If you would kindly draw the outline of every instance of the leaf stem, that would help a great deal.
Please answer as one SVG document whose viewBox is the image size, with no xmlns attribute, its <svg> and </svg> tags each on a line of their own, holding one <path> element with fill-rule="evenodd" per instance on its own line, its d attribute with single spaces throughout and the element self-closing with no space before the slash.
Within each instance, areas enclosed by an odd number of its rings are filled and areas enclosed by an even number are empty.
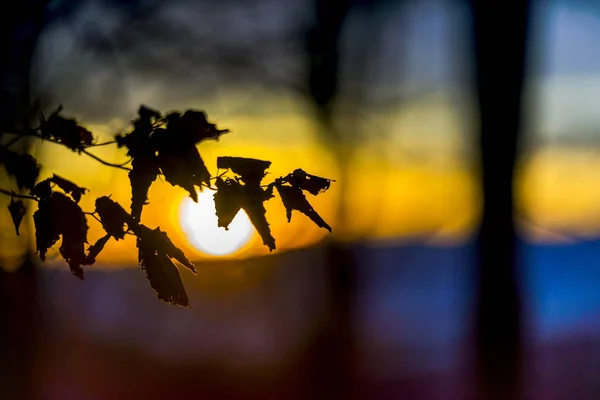
<svg viewBox="0 0 600 400">
<path fill-rule="evenodd" d="M 31 200 L 38 202 L 40 200 L 39 199 L 33 196 L 25 195 L 20 194 L 15 192 L 0 188 L 0 193 L 13 197 L 24 199 Z"/>
<path fill-rule="evenodd" d="M 213 177 L 210 177 L 210 180 L 215 180 L 222 177 L 223 176 L 228 172 L 226 169 L 225 171 Z M 218 174 L 218 169 L 217 172 Z"/>
<path fill-rule="evenodd" d="M 21 138 L 27 136 L 36 138 L 42 141 L 46 141 L 67 147 L 69 147 L 66 144 L 58 140 L 51 138 L 43 138 L 40 134 L 33 130 L 28 131 L 18 132 L 5 132 L 8 134 L 17 135 L 17 138 L 11 140 L 6 147 L 13 144 Z M 83 153 L 99 162 L 104 165 L 112 167 L 129 171 L 132 169 L 124 166 L 125 165 L 132 161 L 129 160 L 123 164 L 117 164 L 108 162 L 93 154 L 89 152 L 85 149 L 83 149 L 82 152 Z M 111 141 L 92 145 L 86 147 L 96 147 L 108 145 L 116 143 L 116 141 Z"/>
<path fill-rule="evenodd" d="M 128 167 L 126 167 L 120 164 L 116 164 L 108 162 L 91 153 L 84 149 L 83 148 L 82 153 L 83 153 L 99 162 L 104 165 L 124 170 L 129 171 L 133 170 L 132 169 Z M 125 164 L 129 163 L 129 161 L 126 163 Z"/>
<path fill-rule="evenodd" d="M 100 223 L 102 223 L 102 222 L 97 216 L 95 212 L 85 212 L 84 210 L 83 214 L 92 216 L 92 217 Z"/>
<path fill-rule="evenodd" d="M 104 142 L 90 145 L 91 146 L 87 146 L 88 148 L 91 147 L 98 147 L 110 145 L 118 143 L 115 141 L 106 141 L 108 142 Z"/>
</svg>

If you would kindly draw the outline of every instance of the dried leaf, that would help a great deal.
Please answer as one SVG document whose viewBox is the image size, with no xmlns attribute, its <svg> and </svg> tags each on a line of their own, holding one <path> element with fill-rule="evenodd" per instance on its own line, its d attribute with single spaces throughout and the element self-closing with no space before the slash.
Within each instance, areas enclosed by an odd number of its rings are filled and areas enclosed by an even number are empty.
<svg viewBox="0 0 600 400">
<path fill-rule="evenodd" d="M 42 116 L 40 119 L 40 126 L 42 138 L 52 138 L 63 144 L 71 150 L 80 152 L 93 144 L 94 140 L 92 133 L 85 128 L 81 126 L 73 119 L 66 118 L 60 115 L 62 109 L 61 105 L 47 120 Z"/>
<path fill-rule="evenodd" d="M 231 179 L 224 180 L 220 178 L 217 178 L 215 184 L 217 191 L 213 196 L 215 203 L 216 214 L 218 218 L 218 227 L 223 227 L 227 231 L 229 225 L 235 217 L 242 207 L 244 190 L 241 184 Z"/>
<path fill-rule="evenodd" d="M 80 200 L 82 195 L 84 195 L 87 190 L 88 189 L 80 187 L 78 185 L 55 174 L 50 179 L 51 182 L 56 184 L 59 187 L 66 193 L 70 195 L 77 204 Z"/>
<path fill-rule="evenodd" d="M 49 201 L 40 201 L 38 208 L 33 215 L 35 230 L 37 252 L 38 252 L 42 261 L 46 259 L 47 250 L 55 244 L 60 238 L 60 228 L 54 217 L 52 207 Z"/>
<path fill-rule="evenodd" d="M 172 140 L 193 144 L 197 144 L 204 140 L 218 140 L 220 136 L 229 132 L 229 129 L 218 129 L 215 124 L 211 123 L 207 120 L 207 116 L 204 111 L 196 110 L 187 110 L 182 114 L 174 112 L 167 115 L 167 129 Z"/>
<path fill-rule="evenodd" d="M 156 179 L 159 173 L 158 164 L 154 155 L 147 157 L 135 158 L 132 162 L 132 170 L 128 173 L 132 191 L 131 206 L 131 214 L 134 219 L 138 221 L 140 220 L 142 211 L 144 205 L 147 204 L 149 188 Z"/>
<path fill-rule="evenodd" d="M 62 241 L 59 251 L 62 257 L 67 261 L 73 274 L 83 280 L 83 271 L 80 265 L 85 265 L 87 257 L 84 250 L 84 246 L 87 242 L 87 232 L 88 228 L 85 216 L 79 205 L 62 193 L 53 192 L 47 200 L 40 201 L 38 210 L 33 214 L 36 231 L 36 241 L 37 249 L 40 254 L 41 259 L 45 260 L 46 251 L 58 240 L 60 234 L 62 237 Z"/>
<path fill-rule="evenodd" d="M 51 197 L 51 204 L 55 217 L 59 219 L 60 232 L 62 235 L 62 241 L 59 251 L 62 256 L 68 263 L 71 269 L 72 273 L 83 280 L 83 270 L 79 267 L 86 264 L 86 256 L 84 246 L 87 242 L 87 232 L 88 228 L 85 216 L 79 205 L 61 193 L 54 192 Z"/>
<path fill-rule="evenodd" d="M 196 272 L 195 266 L 187 259 L 182 251 L 174 245 L 166 233 L 157 228 L 153 230 L 143 225 L 138 225 L 134 230 L 137 236 L 141 239 L 148 245 L 152 245 L 157 252 L 175 259 L 195 274 Z"/>
<path fill-rule="evenodd" d="M 148 121 L 149 122 L 153 122 L 161 118 L 161 113 L 158 111 L 147 106 L 142 104 L 138 110 L 138 113 L 140 120 Z"/>
<path fill-rule="evenodd" d="M 307 173 L 301 169 L 296 169 L 290 174 L 284 178 L 284 181 L 289 182 L 292 186 L 296 186 L 314 195 L 317 195 L 324 192 L 329 189 L 331 181 L 330 179 L 320 177 L 313 175 Z"/>
<path fill-rule="evenodd" d="M 197 273 L 195 266 L 188 260 L 182 250 L 175 246 L 165 232 L 161 232 L 157 227 L 157 233 L 159 233 L 161 238 L 161 242 L 159 247 L 159 251 L 163 253 L 176 260 L 189 269 L 195 274 Z"/>
<path fill-rule="evenodd" d="M 23 218 L 26 214 L 26 208 L 22 200 L 11 199 L 11 201 L 8 207 L 15 229 L 17 235 L 20 236 L 19 228 Z"/>
<path fill-rule="evenodd" d="M 156 150 L 152 142 L 151 135 L 157 121 L 160 117 L 160 113 L 146 106 L 142 105 L 138 111 L 139 118 L 133 121 L 134 129 L 129 133 L 125 135 L 116 135 L 115 137 L 119 147 L 126 147 L 128 150 L 128 156 L 132 157 L 132 170 L 128 173 L 132 191 L 131 206 L 131 214 L 134 219 L 138 221 L 140 220 L 143 207 L 147 202 L 147 197 L 148 191 L 152 184 L 156 179 L 160 172 L 156 154 Z"/>
<path fill-rule="evenodd" d="M 88 248 L 88 253 L 86 259 L 86 265 L 92 265 L 96 262 L 96 258 L 103 249 L 106 244 L 111 237 L 110 233 L 106 235 L 97 240 L 93 245 Z"/>
<path fill-rule="evenodd" d="M 97 198 L 95 204 L 95 212 L 97 213 L 103 227 L 106 232 L 117 240 L 124 238 L 126 230 L 125 229 L 125 225 L 132 225 L 134 224 L 131 217 L 124 209 L 121 205 L 104 195 L 103 197 Z"/>
<path fill-rule="evenodd" d="M 240 177 L 243 182 L 250 185 L 260 185 L 260 183 L 266 174 L 266 170 L 271 165 L 271 161 L 267 161 L 250 158 L 234 157 L 217 157 L 217 169 L 229 169 Z"/>
<path fill-rule="evenodd" d="M 0 149 L 0 164 L 3 164 L 8 175 L 15 178 L 17 185 L 20 190 L 27 189 L 33 189 L 41 168 L 36 159 L 28 154 L 22 154 L 4 149 Z"/>
<path fill-rule="evenodd" d="M 246 212 L 252 223 L 263 240 L 263 244 L 267 246 L 272 251 L 276 249 L 275 240 L 271 233 L 268 222 L 266 218 L 266 210 L 264 207 L 263 202 L 268 199 L 265 195 L 265 191 L 259 187 L 244 186 L 244 197 L 243 208 Z"/>
<path fill-rule="evenodd" d="M 276 186 L 286 210 L 286 215 L 289 223 L 291 220 L 292 210 L 297 210 L 309 217 L 317 226 L 327 229 L 331 232 L 331 228 L 313 208 L 308 201 L 300 188 L 295 186 L 289 186 L 280 184 Z"/>
<path fill-rule="evenodd" d="M 240 209 L 244 209 L 261 237 L 265 245 L 272 251 L 275 249 L 275 240 L 271 234 L 269 225 L 266 219 L 266 210 L 262 203 L 273 196 L 259 186 L 242 185 L 238 181 L 231 179 L 223 180 L 219 177 L 216 181 L 217 192 L 214 195 L 216 213 L 218 218 L 218 226 L 226 229 Z"/>
<path fill-rule="evenodd" d="M 146 274 L 151 286 L 155 291 L 159 299 L 171 304 L 185 307 L 189 307 L 189 300 L 181 279 L 178 269 L 168 256 L 156 252 L 156 250 L 153 246 L 148 244 L 142 239 L 138 239 L 137 243 L 139 264 Z"/>
<path fill-rule="evenodd" d="M 43 200 L 47 199 L 51 196 L 52 192 L 51 179 L 47 179 L 35 185 L 33 189 L 30 192 L 30 194 Z"/>
<path fill-rule="evenodd" d="M 197 149 L 194 145 L 190 144 L 189 146 L 178 149 L 174 149 L 158 150 L 158 154 L 157 159 L 161 170 L 167 182 L 174 186 L 179 186 L 185 189 L 189 194 L 193 201 L 197 202 L 198 198 L 197 196 L 196 185 L 202 190 L 203 185 L 210 186 L 210 174 L 203 161 Z"/>
<path fill-rule="evenodd" d="M 204 111 L 189 110 L 182 114 L 173 112 L 162 118 L 160 113 L 145 106 L 141 106 L 138 112 L 139 118 L 133 121 L 134 128 L 129 134 L 116 136 L 117 145 L 127 147 L 129 156 L 133 157 L 132 170 L 129 175 L 132 188 L 132 216 L 139 221 L 143 207 L 146 203 L 148 190 L 160 172 L 170 184 L 184 188 L 193 200 L 197 202 L 197 187 L 201 191 L 204 186 L 210 186 L 210 174 L 195 145 L 204 139 L 217 139 L 229 130 L 218 130 L 215 124 L 208 122 Z"/>
<path fill-rule="evenodd" d="M 143 225 L 138 225 L 135 230 L 138 240 L 137 245 L 139 250 L 138 254 L 140 265 L 146 272 L 152 288 L 156 291 L 158 298 L 169 303 L 179 305 L 186 307 L 190 304 L 181 280 L 178 269 L 171 260 L 172 257 L 181 263 L 193 272 L 196 273 L 195 267 L 185 256 L 182 251 L 175 246 L 168 237 L 166 233 L 157 228 L 153 230 Z"/>
</svg>

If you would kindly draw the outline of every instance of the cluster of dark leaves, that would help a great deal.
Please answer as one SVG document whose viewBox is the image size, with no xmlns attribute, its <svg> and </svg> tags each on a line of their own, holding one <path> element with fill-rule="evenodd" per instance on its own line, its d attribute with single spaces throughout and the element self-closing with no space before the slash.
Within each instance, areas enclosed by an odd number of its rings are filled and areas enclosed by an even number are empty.
<svg viewBox="0 0 600 400">
<path fill-rule="evenodd" d="M 61 239 L 59 253 L 68 264 L 72 273 L 80 279 L 84 278 L 83 266 L 94 265 L 97 257 L 111 238 L 118 240 L 124 239 L 127 233 L 137 236 L 138 260 L 158 298 L 166 302 L 186 307 L 190 303 L 177 268 L 172 259 L 177 261 L 195 273 L 195 267 L 172 242 L 167 235 L 158 228 L 151 229 L 139 223 L 117 203 L 108 197 L 101 197 L 96 200 L 94 214 L 107 233 L 90 246 L 88 239 L 88 227 L 85 213 L 79 205 L 80 199 L 88 190 L 64 178 L 56 175 L 36 183 L 40 168 L 35 159 L 29 155 L 22 155 L 4 149 L 0 160 L 9 176 L 13 177 L 20 189 L 29 189 L 29 195 L 38 202 L 38 209 L 32 214 L 35 229 L 36 249 L 42 261 L 46 260 L 47 252 Z M 8 206 L 17 236 L 27 209 L 22 198 L 13 197 Z"/>
<path fill-rule="evenodd" d="M 226 229 L 240 210 L 245 211 L 265 244 L 272 252 L 276 247 L 266 216 L 264 202 L 274 197 L 275 189 L 282 200 L 289 223 L 293 210 L 303 213 L 319 226 L 331 231 L 330 227 L 311 206 L 304 192 L 315 196 L 329 189 L 331 180 L 309 174 L 299 168 L 267 185 L 261 184 L 272 162 L 250 158 L 232 157 L 218 157 L 217 169 L 231 171 L 233 177 L 223 177 L 226 173 L 212 179 L 196 147 L 201 142 L 209 139 L 216 140 L 229 130 L 217 129 L 216 125 L 209 122 L 204 111 L 192 110 L 164 114 L 142 105 L 129 133 L 115 136 L 118 147 L 126 147 L 132 160 L 132 168 L 129 174 L 132 192 L 130 214 L 119 204 L 106 196 L 96 199 L 94 213 L 85 213 L 78 204 L 87 189 L 57 175 L 38 182 L 41 167 L 31 155 L 18 153 L 0 147 L 0 161 L 9 176 L 15 180 L 20 191 L 29 190 L 29 197 L 39 203 L 33 215 L 37 251 L 44 262 L 48 250 L 60 240 L 59 252 L 68 264 L 73 274 L 82 280 L 84 276 L 83 266 L 93 265 L 109 240 L 123 240 L 127 234 L 136 236 L 139 263 L 160 300 L 182 306 L 189 306 L 189 300 L 174 260 L 196 273 L 195 267 L 159 228 L 152 229 L 140 223 L 143 206 L 147 203 L 148 189 L 160 174 L 171 184 L 184 188 L 194 201 L 198 200 L 197 191 L 207 187 L 217 191 L 214 195 L 218 226 Z M 93 144 L 93 135 L 74 120 L 60 116 L 61 107 L 47 119 L 41 116 L 40 137 L 59 142 L 79 154 Z M 21 196 L 13 196 L 8 208 L 14 223 L 16 235 L 27 210 Z M 91 214 L 100 222 L 106 234 L 90 246 L 87 236 L 88 230 L 86 214 Z M 210 184 L 215 179 L 215 188 Z"/>
<path fill-rule="evenodd" d="M 174 245 L 167 235 L 158 228 L 154 229 L 149 228 L 139 223 L 120 205 L 108 197 L 104 196 L 97 199 L 95 205 L 95 210 L 107 235 L 100 239 L 95 245 L 94 251 L 99 252 L 110 237 L 119 240 L 123 239 L 127 233 L 132 233 L 137 237 L 138 259 L 139 264 L 145 272 L 152 287 L 156 292 L 159 299 L 172 304 L 183 306 L 189 306 L 189 301 L 178 270 L 172 259 L 176 260 L 195 274 L 196 270 L 193 264 L 187 259 L 182 251 Z"/>
<path fill-rule="evenodd" d="M 61 116 L 62 106 L 59 106 L 57 110 L 50 115 L 47 119 L 42 114 L 40 117 L 40 131 L 42 138 L 49 139 L 53 139 L 74 151 L 81 153 L 85 148 L 94 145 L 94 139 L 92 133 L 85 128 L 79 125 L 76 120 Z"/>
<path fill-rule="evenodd" d="M 132 159 L 132 169 L 129 174 L 132 191 L 131 208 L 131 213 L 134 219 L 140 220 L 143 207 L 147 202 L 148 190 L 159 174 L 163 175 L 166 181 L 172 185 L 184 188 L 192 199 L 197 202 L 197 187 L 201 192 L 204 187 L 210 187 L 210 180 L 211 176 L 196 146 L 201 142 L 208 139 L 217 140 L 230 130 L 218 129 L 215 124 L 208 122 L 205 112 L 197 110 L 188 110 L 182 113 L 174 112 L 163 115 L 157 111 L 142 105 L 138 111 L 138 118 L 132 121 L 134 126 L 132 131 L 124 135 L 116 135 L 116 140 L 119 147 L 126 147 L 129 155 Z"/>
<path fill-rule="evenodd" d="M 308 201 L 303 192 L 306 191 L 315 196 L 327 190 L 330 186 L 331 180 L 308 174 L 299 168 L 284 177 L 278 178 L 272 183 L 263 188 L 261 183 L 271 162 L 249 158 L 233 157 L 218 157 L 217 162 L 217 168 L 231 170 L 236 176 L 232 178 L 217 178 L 216 183 L 217 191 L 214 195 L 215 204 L 219 227 L 227 228 L 241 208 L 245 211 L 265 244 L 271 251 L 276 248 L 275 241 L 271 233 L 266 217 L 266 211 L 263 203 L 274 197 L 273 193 L 276 188 L 286 210 L 288 222 L 291 221 L 292 211 L 297 210 L 309 217 L 316 225 L 331 231 L 331 228 L 314 209 Z"/>
</svg>

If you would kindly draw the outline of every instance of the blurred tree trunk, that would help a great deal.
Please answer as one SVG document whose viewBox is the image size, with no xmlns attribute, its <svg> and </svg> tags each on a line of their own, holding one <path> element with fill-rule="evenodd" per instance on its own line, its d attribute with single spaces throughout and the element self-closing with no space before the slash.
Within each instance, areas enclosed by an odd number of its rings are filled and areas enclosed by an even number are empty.
<svg viewBox="0 0 600 400">
<path fill-rule="evenodd" d="M 328 289 L 328 299 L 325 318 L 308 354 L 312 383 L 318 398 L 343 398 L 350 399 L 355 397 L 352 385 L 354 376 L 354 344 L 353 301 L 356 290 L 357 265 L 351 249 L 346 245 L 333 240 L 327 244 L 326 275 Z M 313 0 L 314 24 L 308 33 L 306 44 L 308 60 L 308 71 L 307 82 L 309 97 L 314 106 L 315 114 L 326 138 L 333 150 L 340 168 L 339 186 L 345 184 L 346 162 L 343 141 L 333 125 L 333 106 L 339 86 L 339 43 L 343 24 L 350 9 L 350 0 Z M 344 221 L 346 217 L 343 204 L 340 204 L 338 220 Z M 338 188 L 342 193 L 344 189 Z"/>
<path fill-rule="evenodd" d="M 10 273 L 5 272 L 0 264 L 0 358 L 2 365 L 0 372 L 0 399 L 30 399 L 37 398 L 35 382 L 33 378 L 38 315 L 37 286 L 37 275 L 33 264 L 25 257 L 25 262 L 16 272 Z M 10 131 L 19 125 L 28 124 L 31 116 L 30 77 L 33 55 L 43 24 L 46 0 L 25 0 L 11 4 L 5 9 L 0 26 L 0 46 L 5 59 L 0 64 L 0 140 L 7 141 L 2 132 Z M 22 139 L 18 146 L 21 151 L 28 151 L 28 142 Z"/>
<path fill-rule="evenodd" d="M 513 177 L 521 119 L 521 98 L 525 69 L 525 52 L 527 35 L 528 1 L 510 3 L 473 0 L 476 81 L 479 106 L 484 210 L 478 239 L 479 261 L 477 283 L 478 287 L 476 317 L 477 373 L 480 398 L 509 400 L 520 398 L 521 338 L 521 327 L 520 298 L 517 275 L 516 247 L 517 241 L 513 215 Z"/>
</svg>

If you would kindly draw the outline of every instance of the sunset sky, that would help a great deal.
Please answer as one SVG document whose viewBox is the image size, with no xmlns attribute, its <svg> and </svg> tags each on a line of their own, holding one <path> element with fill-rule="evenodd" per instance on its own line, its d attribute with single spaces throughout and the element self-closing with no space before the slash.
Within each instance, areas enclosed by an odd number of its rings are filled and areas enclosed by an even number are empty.
<svg viewBox="0 0 600 400">
<path fill-rule="evenodd" d="M 480 205 L 477 184 L 477 159 L 473 147 L 475 131 L 464 26 L 466 8 L 442 1 L 409 2 L 403 14 L 398 6 L 389 6 L 378 14 L 383 26 L 379 44 L 381 57 L 373 61 L 367 95 L 371 105 L 400 96 L 405 100 L 383 108 L 360 108 L 365 125 L 358 129 L 367 139 L 357 150 L 348 170 L 348 182 L 335 182 L 329 192 L 310 199 L 316 210 L 332 225 L 335 237 L 351 239 L 391 239 L 421 237 L 431 243 L 450 244 L 467 239 L 476 227 Z M 91 4 L 73 17 L 50 26 L 39 49 L 37 83 L 55 102 L 64 104 L 66 115 L 77 117 L 104 142 L 125 129 L 140 103 L 164 110 L 198 108 L 206 110 L 210 120 L 233 131 L 216 143 L 203 143 L 198 147 L 210 171 L 214 173 L 217 155 L 252 157 L 273 161 L 266 180 L 286 174 L 296 168 L 339 181 L 340 172 L 331 149 L 324 146 L 305 101 L 284 85 L 253 85 L 253 74 L 231 84 L 216 60 L 209 66 L 186 64 L 184 59 L 175 59 L 172 66 L 159 63 L 142 71 L 141 63 L 151 64 L 151 51 L 161 52 L 161 43 L 150 36 L 157 33 L 142 23 L 138 28 L 143 41 L 157 43 L 155 50 L 142 45 L 102 53 L 85 44 L 85 35 L 110 38 L 118 33 L 123 18 L 118 12 Z M 600 39 L 600 10 L 587 2 L 541 1 L 532 42 L 532 73 L 526 93 L 525 149 L 516 180 L 521 223 L 529 239 L 545 241 L 564 241 L 600 235 L 600 176 L 595 172 L 600 166 L 600 150 L 595 143 L 584 148 L 557 144 L 562 138 L 588 137 L 600 129 L 600 48 L 594 44 Z M 105 167 L 50 143 L 35 150 L 44 166 L 44 177 L 54 172 L 92 190 L 82 201 L 82 208 L 92 210 L 95 197 L 108 194 L 128 208 L 130 195 L 127 173 Z M 150 204 L 144 211 L 143 220 L 149 227 L 161 226 L 192 259 L 207 257 L 194 248 L 179 226 L 179 207 L 186 192 L 157 180 L 150 190 Z M 267 216 L 280 250 L 315 244 L 329 233 L 296 212 L 289 225 L 279 199 L 267 202 Z M 278 16 L 277 22 L 255 10 L 262 18 L 242 19 L 234 28 L 262 37 L 284 33 L 298 24 L 303 14 L 287 10 L 272 6 L 268 12 Z M 299 54 L 292 45 L 268 54 L 266 74 L 276 74 L 284 83 L 298 79 Z M 136 262 L 135 241 L 129 238 L 120 243 L 110 242 L 100 261 L 109 265 Z M 188 41 L 193 44 L 203 39 L 197 12 L 182 13 L 183 1 L 164 8 L 163 16 L 179 17 L 179 25 L 191 29 Z M 343 229 L 336 217 L 341 185 L 346 185 L 348 220 Z M 256 236 L 235 257 L 269 253 Z M 125 160 L 125 152 L 107 147 L 92 150 L 95 154 L 114 162 Z M 103 234 L 98 223 L 89 221 L 92 241 Z M 350 19 L 349 27 L 360 26 L 359 14 Z M 348 43 L 361 31 L 349 29 Z M 349 69 L 343 73 L 349 83 L 355 71 Z M 240 41 L 240 36 L 226 36 L 223 41 Z M 402 47 L 404 58 L 397 53 Z"/>
</svg>

